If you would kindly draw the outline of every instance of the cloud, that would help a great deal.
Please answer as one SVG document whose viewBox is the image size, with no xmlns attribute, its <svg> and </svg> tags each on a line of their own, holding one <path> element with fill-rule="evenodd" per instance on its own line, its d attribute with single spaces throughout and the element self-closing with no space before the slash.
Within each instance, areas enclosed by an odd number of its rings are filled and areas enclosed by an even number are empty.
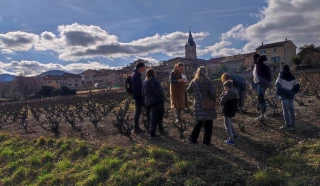
<svg viewBox="0 0 320 186">
<path fill-rule="evenodd" d="M 141 56 L 143 57 L 139 56 L 136 56 L 134 59 L 135 61 L 139 59 L 141 59 L 145 60 L 154 65 L 158 64 L 159 62 L 160 61 L 156 59 L 148 56 Z"/>
<path fill-rule="evenodd" d="M 14 54 L 15 52 L 13 50 L 7 49 L 2 49 L 1 52 L 3 54 Z"/>
<path fill-rule="evenodd" d="M 44 64 L 36 61 L 28 61 L 24 60 L 22 61 L 12 61 L 8 63 L 0 62 L 1 70 L 4 71 L 0 73 L 2 73 L 6 72 L 7 74 L 10 70 L 10 74 L 17 75 L 21 73 L 22 73 L 28 76 L 32 76 L 37 75 L 50 70 L 61 70 L 73 73 L 80 73 L 88 69 L 93 69 L 91 68 L 100 69 L 109 69 L 110 67 L 101 63 L 97 62 L 79 63 L 73 63 L 65 65 L 53 63 Z"/>
<path fill-rule="evenodd" d="M 1 22 L 3 20 L 1 16 L 0 19 Z"/>
<path fill-rule="evenodd" d="M 232 45 L 232 40 L 244 41 L 245 45 L 241 48 L 238 49 L 234 48 L 219 48 L 217 44 L 206 48 L 210 52 L 214 55 L 223 54 L 221 55 L 233 54 L 237 54 L 240 52 L 251 52 L 256 50 L 254 49 L 261 45 L 261 42 L 268 43 L 283 41 L 287 38 L 295 43 L 297 47 L 301 46 L 305 44 L 315 43 L 316 45 L 320 45 L 320 5 L 318 0 L 310 0 L 306 1 L 298 0 L 267 0 L 268 6 L 262 9 L 259 14 L 253 15 L 258 18 L 257 23 L 247 26 L 240 24 L 234 27 L 227 32 L 221 35 L 221 42 L 230 42 L 229 45 Z"/>
<path fill-rule="evenodd" d="M 8 60 L 12 60 L 12 57 L 5 56 L 7 57 L 4 57 Z"/>
<path fill-rule="evenodd" d="M 9 50 L 18 51 L 27 51 L 33 48 L 34 44 L 38 42 L 39 38 L 39 36 L 35 34 L 18 31 L 16 32 L 9 32 L 5 34 L 0 34 L 0 48 L 9 49 Z"/>
</svg>

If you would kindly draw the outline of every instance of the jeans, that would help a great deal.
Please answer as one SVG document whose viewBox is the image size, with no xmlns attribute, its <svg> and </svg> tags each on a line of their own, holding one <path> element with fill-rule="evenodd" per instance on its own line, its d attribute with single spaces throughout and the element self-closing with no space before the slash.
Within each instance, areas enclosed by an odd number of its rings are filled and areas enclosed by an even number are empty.
<svg viewBox="0 0 320 186">
<path fill-rule="evenodd" d="M 162 103 L 157 103 L 159 104 L 150 105 L 152 106 L 147 106 L 146 111 L 147 109 L 147 125 L 150 126 L 150 135 L 151 137 L 155 137 L 156 135 L 156 131 L 158 126 L 159 128 L 159 129 L 162 133 L 164 130 L 163 124 L 164 110 L 164 104 Z"/>
<path fill-rule="evenodd" d="M 261 112 L 263 115 L 266 111 L 266 107 L 265 96 L 266 88 L 263 86 L 259 85 L 258 88 L 258 101 L 261 111 Z"/>
<path fill-rule="evenodd" d="M 203 140 L 203 144 L 210 144 L 211 142 L 212 131 L 213 125 L 213 120 L 207 120 L 203 121 L 197 121 L 196 125 L 195 125 L 189 138 L 190 141 L 195 143 L 199 140 L 198 139 L 201 129 L 202 125 L 204 125 L 204 131 Z"/>
<path fill-rule="evenodd" d="M 295 124 L 295 120 L 294 105 L 294 101 L 291 99 L 281 99 L 283 112 L 284 116 L 285 124 L 288 126 L 293 126 L 294 128 Z"/>
<path fill-rule="evenodd" d="M 237 135 L 237 134 L 234 128 L 230 117 L 225 117 L 224 115 L 224 122 L 225 128 L 229 137 L 229 140 L 233 141 L 234 139 L 234 137 L 232 137 Z"/>
<path fill-rule="evenodd" d="M 239 100 L 239 104 L 238 105 L 240 110 L 242 110 L 244 105 L 244 102 L 245 90 L 240 89 L 238 90 Z"/>
<path fill-rule="evenodd" d="M 145 107 L 144 99 L 136 99 L 135 97 L 135 110 L 134 123 L 134 127 L 135 129 L 139 129 L 140 128 L 139 123 L 141 113 L 142 107 Z"/>
</svg>

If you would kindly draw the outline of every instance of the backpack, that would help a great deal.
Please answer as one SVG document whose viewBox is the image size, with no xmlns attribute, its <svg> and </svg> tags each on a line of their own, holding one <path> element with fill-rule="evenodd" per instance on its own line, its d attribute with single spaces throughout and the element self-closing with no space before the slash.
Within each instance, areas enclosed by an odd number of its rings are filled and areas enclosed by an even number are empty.
<svg viewBox="0 0 320 186">
<path fill-rule="evenodd" d="M 125 84 L 125 88 L 126 92 L 130 95 L 133 95 L 133 85 L 131 77 L 133 76 L 129 75 L 126 79 Z"/>
</svg>

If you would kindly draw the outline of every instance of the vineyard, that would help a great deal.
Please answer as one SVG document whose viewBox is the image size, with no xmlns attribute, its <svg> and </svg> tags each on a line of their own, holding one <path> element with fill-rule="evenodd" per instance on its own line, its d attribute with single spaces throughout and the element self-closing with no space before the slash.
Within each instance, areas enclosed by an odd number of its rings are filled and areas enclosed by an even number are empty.
<svg viewBox="0 0 320 186">
<path fill-rule="evenodd" d="M 282 108 L 274 86 L 268 89 L 266 93 L 267 111 L 269 119 L 263 122 L 256 121 L 254 118 L 258 116 L 257 107 L 257 96 L 250 84 L 250 77 L 245 78 L 248 84 L 246 92 L 244 112 L 234 117 L 234 124 L 240 133 L 240 139 L 234 148 L 224 145 L 223 141 L 227 136 L 224 129 L 221 115 L 214 121 L 213 138 L 213 147 L 204 147 L 187 144 L 182 141 L 189 135 L 195 122 L 192 118 L 193 112 L 193 96 L 189 95 L 189 108 L 183 110 L 182 115 L 183 120 L 179 123 L 174 122 L 173 112 L 170 108 L 169 87 L 167 83 L 163 85 L 166 95 L 164 126 L 169 133 L 155 141 L 148 141 L 148 134 L 137 135 L 132 133 L 134 110 L 134 100 L 121 90 L 110 90 L 67 97 L 49 98 L 38 100 L 4 103 L 0 104 L 0 131 L 10 135 L 16 135 L 23 136 L 27 139 L 36 139 L 40 137 L 59 139 L 60 138 L 74 138 L 86 141 L 89 145 L 105 145 L 126 147 L 139 144 L 148 147 L 162 148 L 174 152 L 181 160 L 198 162 L 201 164 L 179 174 L 188 175 L 195 180 L 194 185 L 206 185 L 214 180 L 218 183 L 232 185 L 236 183 L 245 184 L 249 178 L 252 184 L 263 185 L 265 181 L 269 179 L 258 174 L 272 174 L 276 171 L 282 171 L 283 167 L 273 170 L 270 166 L 270 158 L 277 156 L 295 145 L 308 143 L 313 140 L 319 140 L 320 136 L 320 105 L 320 72 L 315 70 L 294 72 L 301 86 L 301 90 L 295 98 L 297 125 L 296 131 L 288 132 L 280 131 L 279 127 L 283 125 Z M 217 99 L 222 91 L 222 82 L 215 79 L 214 84 L 217 94 Z M 140 121 L 140 125 L 148 129 L 145 113 L 143 111 Z M 309 178 L 311 185 L 320 180 L 319 174 Z M 312 171 L 319 172 L 320 168 L 319 162 Z M 217 113 L 221 114 L 221 108 L 217 107 Z M 187 184 L 179 179 L 178 184 Z M 293 173 L 287 177 L 295 177 Z M 169 183 L 168 180 L 160 183 Z M 210 175 L 206 173 L 209 168 Z M 0 149 L 0 161 L 2 155 Z M 273 81 L 278 77 L 274 76 Z M 229 177 L 223 174 L 230 174 Z M 160 82 L 168 81 L 164 79 Z"/>
</svg>

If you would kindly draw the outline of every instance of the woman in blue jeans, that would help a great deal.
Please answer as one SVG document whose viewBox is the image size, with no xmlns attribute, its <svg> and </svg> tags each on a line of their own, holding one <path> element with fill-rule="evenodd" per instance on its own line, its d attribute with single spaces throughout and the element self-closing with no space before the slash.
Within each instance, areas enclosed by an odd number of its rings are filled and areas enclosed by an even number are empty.
<svg viewBox="0 0 320 186">
<path fill-rule="evenodd" d="M 295 76 L 293 76 L 288 65 L 284 65 L 283 67 L 283 71 L 279 74 L 279 76 L 276 81 L 277 94 L 280 98 L 282 105 L 285 123 L 285 126 L 281 127 L 281 129 L 287 130 L 291 130 L 295 128 L 295 123 L 294 102 L 294 96 L 299 92 L 300 88 L 299 82 L 297 80 Z"/>
<path fill-rule="evenodd" d="M 150 125 L 150 139 L 154 139 L 156 137 L 156 133 L 157 127 L 159 127 L 160 133 L 164 134 L 165 133 L 164 128 L 162 123 L 164 114 L 164 112 L 165 94 L 159 81 L 156 77 L 155 72 L 152 68 L 149 68 L 146 72 L 146 79 L 143 83 L 142 93 L 145 99 L 145 103 L 147 112 L 147 122 L 149 127 Z"/>
</svg>

